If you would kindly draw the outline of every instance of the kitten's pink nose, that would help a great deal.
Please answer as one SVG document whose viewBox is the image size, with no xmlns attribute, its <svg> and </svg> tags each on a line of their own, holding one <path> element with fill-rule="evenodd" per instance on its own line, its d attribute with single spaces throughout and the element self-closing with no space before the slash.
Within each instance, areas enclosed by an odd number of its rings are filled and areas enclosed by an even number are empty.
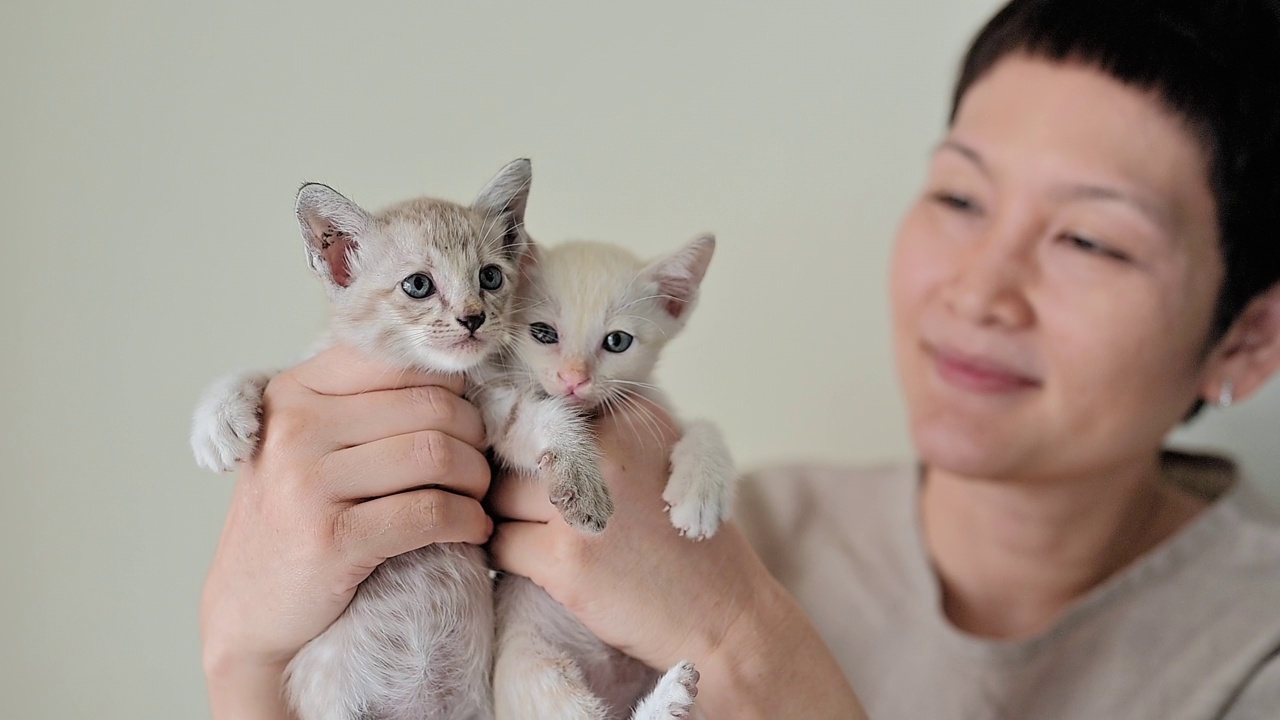
<svg viewBox="0 0 1280 720">
<path fill-rule="evenodd" d="M 567 394 L 575 394 L 577 390 L 589 383 L 590 379 L 584 368 L 570 368 L 558 371 L 557 376 L 563 385 Z"/>
</svg>

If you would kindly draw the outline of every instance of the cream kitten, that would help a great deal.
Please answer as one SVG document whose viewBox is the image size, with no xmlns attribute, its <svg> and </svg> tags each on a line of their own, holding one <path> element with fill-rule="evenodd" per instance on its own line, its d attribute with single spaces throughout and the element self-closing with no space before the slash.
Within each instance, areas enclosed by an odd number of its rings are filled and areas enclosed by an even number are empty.
<svg viewBox="0 0 1280 720">
<path fill-rule="evenodd" d="M 662 348 L 684 327 L 697 300 L 699 286 L 714 252 L 714 239 L 703 235 L 675 253 L 646 264 L 621 248 L 599 243 L 569 243 L 540 251 L 528 272 L 528 304 L 522 315 L 530 331 L 521 338 L 518 356 L 539 391 L 590 413 L 633 405 L 640 396 L 671 408 L 650 379 Z M 622 716 L 650 688 L 654 688 L 630 715 L 636 720 L 687 717 L 691 711 L 698 677 L 689 663 L 680 663 L 660 678 L 656 672 L 604 644 L 540 588 L 524 577 L 502 576 L 497 589 L 498 647 L 494 679 L 496 717 L 500 720 L 555 718 L 559 720 L 603 720 Z M 734 473 L 730 455 L 717 429 L 707 421 L 688 424 L 672 453 L 671 475 L 663 496 L 670 507 L 671 522 L 684 534 L 699 539 L 711 536 L 730 512 Z M 642 419 L 635 432 L 650 432 Z"/>
<path fill-rule="evenodd" d="M 495 377 L 486 366 L 511 348 L 515 337 L 512 316 L 521 267 L 532 249 L 522 224 L 531 176 L 528 160 L 518 160 L 500 171 L 469 208 L 430 198 L 413 199 L 372 215 L 325 185 L 307 184 L 298 192 L 297 212 L 310 266 L 323 281 L 331 303 L 330 341 L 353 345 L 394 365 Z M 494 636 L 492 583 L 483 549 L 466 544 L 439 544 L 386 560 L 361 584 L 349 608 L 326 631 L 306 645 L 288 666 L 287 691 L 291 703 L 301 720 L 463 720 L 492 717 L 491 678 Z M 525 465 L 544 465 L 567 521 L 589 530 L 602 529 L 611 509 L 583 413 L 565 404 L 550 400 L 552 407 L 526 413 L 555 428 L 532 439 Z M 262 396 L 269 374 L 247 373 L 224 380 L 208 391 L 196 414 L 191 441 L 200 465 L 223 472 L 252 456 L 257 446 Z"/>
</svg>

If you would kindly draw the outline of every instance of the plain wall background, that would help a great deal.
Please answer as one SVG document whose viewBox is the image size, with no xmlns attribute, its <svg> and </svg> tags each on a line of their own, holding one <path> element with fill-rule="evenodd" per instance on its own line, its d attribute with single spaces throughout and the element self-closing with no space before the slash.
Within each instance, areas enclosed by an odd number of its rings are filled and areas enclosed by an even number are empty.
<svg viewBox="0 0 1280 720">
<path fill-rule="evenodd" d="M 952 74 L 966 41 L 997 4 L 992 0 L 809 0 L 786 3 L 689 2 L 303 3 L 62 2 L 11 0 L 0 6 L 0 205 L 3 221 L 0 333 L 0 475 L 0 715 L 16 718 L 186 718 L 207 716 L 198 647 L 196 603 L 232 483 L 196 470 L 186 445 L 190 410 L 203 385 L 227 370 L 290 363 L 315 336 L 323 319 L 323 294 L 305 267 L 292 211 L 293 193 L 302 180 L 326 181 L 370 208 L 422 193 L 466 201 L 512 157 L 533 157 L 535 175 L 528 226 L 544 243 L 571 237 L 613 240 L 650 255 L 673 247 L 700 230 L 715 230 L 721 239 L 700 306 L 687 334 L 670 348 L 661 377 L 683 410 L 719 420 L 743 466 L 794 458 L 864 462 L 909 457 L 888 343 L 885 268 L 896 219 L 917 190 L 931 145 L 940 137 Z M 1280 390 L 1275 382 L 1261 398 L 1198 423 L 1182 440 L 1229 449 L 1280 495 Z"/>
</svg>

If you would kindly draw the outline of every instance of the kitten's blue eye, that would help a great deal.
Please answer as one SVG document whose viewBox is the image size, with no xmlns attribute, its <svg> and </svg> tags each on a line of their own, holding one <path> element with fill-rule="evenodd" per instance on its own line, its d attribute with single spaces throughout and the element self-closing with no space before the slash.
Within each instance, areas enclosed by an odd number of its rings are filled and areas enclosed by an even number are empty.
<svg viewBox="0 0 1280 720">
<path fill-rule="evenodd" d="M 621 353 L 627 350 L 631 345 L 634 339 L 632 335 L 623 331 L 615 331 L 608 334 L 604 340 L 603 346 L 605 350 L 614 353 Z"/>
<path fill-rule="evenodd" d="M 479 280 L 481 288 L 488 291 L 494 291 L 500 288 L 503 284 L 504 278 L 501 269 L 494 265 L 488 265 L 481 269 L 479 275 Z"/>
<path fill-rule="evenodd" d="M 530 328 L 531 336 L 540 343 L 545 344 L 554 344 L 558 343 L 558 333 L 553 327 L 546 323 L 539 322 L 531 324 Z"/>
<path fill-rule="evenodd" d="M 416 299 L 423 299 L 433 294 L 435 290 L 434 284 L 430 277 L 421 273 L 416 273 L 405 278 L 401 284 L 401 289 L 410 297 Z"/>
</svg>

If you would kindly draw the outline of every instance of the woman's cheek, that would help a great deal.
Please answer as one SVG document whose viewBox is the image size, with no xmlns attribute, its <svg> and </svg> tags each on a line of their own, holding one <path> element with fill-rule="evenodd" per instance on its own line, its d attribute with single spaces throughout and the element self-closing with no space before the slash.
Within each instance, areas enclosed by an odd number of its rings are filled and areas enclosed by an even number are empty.
<svg viewBox="0 0 1280 720">
<path fill-rule="evenodd" d="M 919 205 L 906 215 L 893 251 L 891 273 L 891 295 L 895 314 L 900 320 L 915 315 L 921 305 L 934 295 L 952 273 L 956 243 L 947 237 L 947 230 L 941 227 L 929 208 Z"/>
</svg>

